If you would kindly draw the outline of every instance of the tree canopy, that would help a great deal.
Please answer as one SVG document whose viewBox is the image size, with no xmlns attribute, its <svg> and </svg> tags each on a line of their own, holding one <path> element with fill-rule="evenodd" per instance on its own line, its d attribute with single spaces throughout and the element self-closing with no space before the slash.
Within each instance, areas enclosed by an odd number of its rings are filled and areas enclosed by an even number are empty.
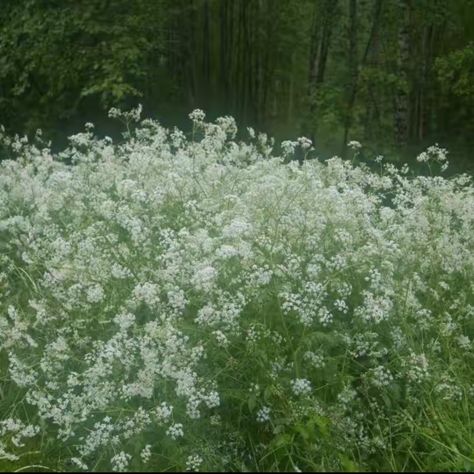
<svg viewBox="0 0 474 474">
<path fill-rule="evenodd" d="M 143 104 L 147 113 L 169 123 L 179 123 L 195 106 L 204 109 L 211 115 L 231 114 L 243 125 L 251 125 L 282 138 L 304 134 L 315 139 L 321 149 L 344 154 L 348 140 L 357 139 L 380 150 L 422 147 L 437 141 L 468 156 L 474 140 L 474 2 L 470 0 L 280 0 L 91 0 L 3 0 L 0 15 L 0 121 L 12 132 L 32 132 L 40 127 L 53 138 L 64 136 L 87 121 L 100 121 L 109 107 Z"/>
</svg>

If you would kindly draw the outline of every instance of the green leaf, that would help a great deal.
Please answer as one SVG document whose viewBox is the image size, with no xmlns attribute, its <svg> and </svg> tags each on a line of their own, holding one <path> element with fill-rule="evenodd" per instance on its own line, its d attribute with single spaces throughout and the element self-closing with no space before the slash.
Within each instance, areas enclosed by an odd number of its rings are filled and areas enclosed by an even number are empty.
<svg viewBox="0 0 474 474">
<path fill-rule="evenodd" d="M 248 407 L 250 412 L 253 412 L 255 409 L 257 402 L 257 398 L 255 394 L 251 394 L 248 399 Z"/>
</svg>

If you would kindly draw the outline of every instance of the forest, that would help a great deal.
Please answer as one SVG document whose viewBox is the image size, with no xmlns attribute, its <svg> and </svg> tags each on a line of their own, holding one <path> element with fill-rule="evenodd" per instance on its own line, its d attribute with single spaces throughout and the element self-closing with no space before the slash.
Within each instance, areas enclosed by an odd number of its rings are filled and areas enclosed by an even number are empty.
<svg viewBox="0 0 474 474">
<path fill-rule="evenodd" d="M 12 133 L 32 133 L 39 127 L 61 146 L 66 136 L 88 121 L 104 123 L 108 108 L 114 106 L 129 107 L 143 104 L 146 115 L 157 118 L 167 125 L 183 125 L 190 110 L 201 108 L 211 117 L 226 114 L 235 117 L 240 125 L 254 127 L 280 139 L 305 135 L 316 141 L 319 152 L 346 155 L 350 139 L 358 140 L 371 149 L 395 158 L 406 156 L 436 142 L 449 149 L 455 161 L 464 169 L 473 164 L 474 116 L 474 2 L 470 0 L 89 0 L 3 0 L 0 15 L 0 122 Z"/>
</svg>

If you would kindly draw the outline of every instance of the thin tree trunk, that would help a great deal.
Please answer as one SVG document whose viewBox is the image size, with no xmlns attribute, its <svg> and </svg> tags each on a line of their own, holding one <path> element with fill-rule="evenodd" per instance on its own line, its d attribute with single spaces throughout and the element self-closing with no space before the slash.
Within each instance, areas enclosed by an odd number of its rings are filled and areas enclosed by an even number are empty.
<svg viewBox="0 0 474 474">
<path fill-rule="evenodd" d="M 409 28 L 410 22 L 411 4 L 411 0 L 399 0 L 399 5 L 401 16 L 401 23 L 399 28 L 398 37 L 399 50 L 398 61 L 398 73 L 400 81 L 400 85 L 396 93 L 395 102 L 395 136 L 396 144 L 401 147 L 405 147 L 408 141 L 409 123 L 409 76 L 408 72 L 409 68 L 410 48 Z"/>
<path fill-rule="evenodd" d="M 220 77 L 219 79 L 221 91 L 221 105 L 226 109 L 229 105 L 229 73 L 230 75 L 229 66 L 229 58 L 230 54 L 229 45 L 230 34 L 229 23 L 229 0 L 221 0 L 220 5 L 220 45 L 219 53 L 220 51 L 219 64 L 219 73 Z"/>
<path fill-rule="evenodd" d="M 266 10 L 267 11 L 266 30 L 266 39 L 264 47 L 264 54 L 262 70 L 262 106 L 263 114 L 266 115 L 269 94 L 272 86 L 272 76 L 273 58 L 273 54 L 271 54 L 274 36 L 274 22 L 271 21 L 273 17 L 268 7 L 268 2 Z"/>
<path fill-rule="evenodd" d="M 288 123 L 291 127 L 293 121 L 294 99 L 294 75 L 293 71 L 294 59 L 294 51 L 291 56 L 291 64 L 290 62 L 291 69 L 289 81 L 288 102 Z"/>
<path fill-rule="evenodd" d="M 210 71 L 210 17 L 209 0 L 203 0 L 203 17 L 204 15 L 203 22 L 203 71 L 204 89 L 206 92 L 206 98 L 208 89 L 209 91 Z"/>
<path fill-rule="evenodd" d="M 238 51 L 238 59 L 236 67 L 236 73 L 238 76 L 238 92 L 236 96 L 238 115 L 241 120 L 245 121 L 246 103 L 245 70 L 246 56 L 245 52 L 246 46 L 245 29 L 245 8 L 246 0 L 241 0 L 237 3 L 239 4 L 238 31 L 237 39 Z"/>
<path fill-rule="evenodd" d="M 313 29 L 310 52 L 309 83 L 308 89 L 309 111 L 309 134 L 314 142 L 315 138 L 317 121 L 317 96 L 324 79 L 333 23 L 338 4 L 338 0 L 320 0 L 315 2 L 315 7 L 313 23 Z M 323 9 L 322 16 L 322 20 L 318 15 L 319 5 L 322 4 Z M 320 28 L 317 26 L 321 24 Z"/>
<path fill-rule="evenodd" d="M 347 148 L 348 137 L 353 118 L 353 110 L 357 93 L 358 81 L 358 67 L 359 67 L 357 55 L 357 0 L 350 0 L 349 5 L 349 57 L 348 55 L 350 72 L 349 96 L 346 113 L 342 151 L 343 157 L 345 156 Z"/>
<path fill-rule="evenodd" d="M 382 10 L 382 0 L 375 0 L 372 25 L 370 33 L 364 53 L 361 63 L 361 67 L 369 64 L 375 67 L 378 65 L 379 57 L 378 53 L 379 49 L 379 43 L 380 21 Z M 366 112 L 364 130 L 364 140 L 369 141 L 373 135 L 371 131 L 373 127 L 374 119 L 379 126 L 380 124 L 380 114 L 379 107 L 376 100 L 373 87 L 370 83 L 366 86 L 369 92 L 369 99 L 366 99 Z"/>
</svg>

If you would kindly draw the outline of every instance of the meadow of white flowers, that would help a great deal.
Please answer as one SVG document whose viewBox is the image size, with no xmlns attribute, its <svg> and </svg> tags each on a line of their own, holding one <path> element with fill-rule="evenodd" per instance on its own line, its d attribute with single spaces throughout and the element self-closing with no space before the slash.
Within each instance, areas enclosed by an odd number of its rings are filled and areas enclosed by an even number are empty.
<svg viewBox="0 0 474 474">
<path fill-rule="evenodd" d="M 55 155 L 37 140 L 0 138 L 19 158 L 0 162 L 0 471 L 38 464 L 54 470 L 275 470 L 474 469 L 473 355 L 474 321 L 474 186 L 470 176 L 440 177 L 446 165 L 446 151 L 435 145 L 418 158 L 431 166 L 432 176 L 413 176 L 407 166 L 400 170 L 378 157 L 374 169 L 335 157 L 329 160 L 307 159 L 313 147 L 307 139 L 282 143 L 282 156 L 275 156 L 271 139 L 250 129 L 248 142 L 236 141 L 236 123 L 228 116 L 208 124 L 202 111 L 192 112 L 193 136 L 140 117 L 139 110 L 125 113 L 114 109 L 110 114 L 126 123 L 126 140 L 116 144 L 109 138 L 98 139 L 91 124 L 70 139 L 70 147 Z M 305 157 L 303 165 L 288 160 L 299 146 Z"/>
</svg>

